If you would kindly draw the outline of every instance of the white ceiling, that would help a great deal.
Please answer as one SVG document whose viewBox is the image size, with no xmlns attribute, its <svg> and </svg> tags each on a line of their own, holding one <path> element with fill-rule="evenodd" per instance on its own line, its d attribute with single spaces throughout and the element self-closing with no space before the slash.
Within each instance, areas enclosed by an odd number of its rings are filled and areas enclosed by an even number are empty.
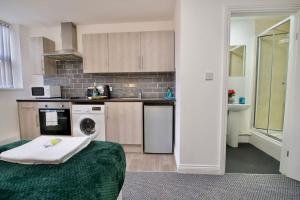
<svg viewBox="0 0 300 200">
<path fill-rule="evenodd" d="M 71 21 L 77 24 L 86 24 L 109 23 L 131 22 L 148 21 L 171 20 L 173 16 L 175 4 L 175 0 L 0 0 L 0 19 L 10 23 L 16 23 L 32 27 L 47 26 L 54 26 L 58 25 L 62 22 Z"/>
</svg>

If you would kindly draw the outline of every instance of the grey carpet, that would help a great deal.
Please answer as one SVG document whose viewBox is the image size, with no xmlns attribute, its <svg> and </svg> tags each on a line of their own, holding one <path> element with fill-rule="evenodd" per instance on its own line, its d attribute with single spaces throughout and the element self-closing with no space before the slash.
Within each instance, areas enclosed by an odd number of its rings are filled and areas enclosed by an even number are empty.
<svg viewBox="0 0 300 200">
<path fill-rule="evenodd" d="M 195 199 L 208 200 L 233 200 L 237 199 L 250 200 L 300 200 L 300 182 L 288 178 L 282 175 L 264 175 L 242 174 L 227 174 L 223 176 L 205 175 L 192 175 L 162 172 L 130 172 L 126 174 L 125 184 L 123 188 L 123 200 L 191 200 Z"/>
<path fill-rule="evenodd" d="M 264 152 L 250 144 L 242 144 L 244 143 L 240 144 L 238 148 L 234 148 L 227 146 L 226 153 L 226 173 L 241 173 L 262 174 L 279 174 L 279 161 L 276 160 Z"/>
</svg>

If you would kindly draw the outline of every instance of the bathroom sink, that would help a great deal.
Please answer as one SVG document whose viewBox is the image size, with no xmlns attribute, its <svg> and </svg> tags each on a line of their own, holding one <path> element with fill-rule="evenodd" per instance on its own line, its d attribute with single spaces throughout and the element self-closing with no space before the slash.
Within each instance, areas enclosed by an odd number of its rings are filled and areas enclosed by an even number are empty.
<svg viewBox="0 0 300 200">
<path fill-rule="evenodd" d="M 245 110 L 249 108 L 251 106 L 248 104 L 228 104 L 228 110 L 233 112 L 237 112 Z"/>
<path fill-rule="evenodd" d="M 228 104 L 228 116 L 227 135 L 226 140 L 228 145 L 232 147 L 238 147 L 239 140 L 238 142 L 238 140 L 240 132 L 240 124 L 241 117 L 240 112 L 249 108 L 250 108 L 250 105 L 248 104 Z"/>
</svg>

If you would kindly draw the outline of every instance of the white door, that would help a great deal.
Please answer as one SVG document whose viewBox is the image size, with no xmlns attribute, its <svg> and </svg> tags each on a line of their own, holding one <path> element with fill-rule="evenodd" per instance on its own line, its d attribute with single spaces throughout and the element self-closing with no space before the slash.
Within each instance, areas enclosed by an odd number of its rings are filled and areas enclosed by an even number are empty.
<svg viewBox="0 0 300 200">
<path fill-rule="evenodd" d="M 288 76 L 287 90 L 285 119 L 284 128 L 284 134 L 282 150 L 281 157 L 281 162 L 280 171 L 287 176 L 293 179 L 300 181 L 300 125 L 299 121 L 300 113 L 300 64 L 300 37 L 299 33 L 300 27 L 300 12 L 298 12 L 291 24 L 290 50 L 290 54 Z"/>
</svg>

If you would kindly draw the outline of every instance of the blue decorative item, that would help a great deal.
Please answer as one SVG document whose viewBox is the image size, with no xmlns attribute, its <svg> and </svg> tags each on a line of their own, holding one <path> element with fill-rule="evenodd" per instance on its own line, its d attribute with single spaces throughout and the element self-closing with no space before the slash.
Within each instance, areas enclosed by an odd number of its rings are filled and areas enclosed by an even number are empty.
<svg viewBox="0 0 300 200">
<path fill-rule="evenodd" d="M 170 100 L 176 99 L 175 98 L 174 94 L 171 88 L 168 88 L 165 96 L 165 99 Z"/>
<path fill-rule="evenodd" d="M 245 97 L 240 97 L 239 100 L 239 104 L 245 104 Z"/>
</svg>

